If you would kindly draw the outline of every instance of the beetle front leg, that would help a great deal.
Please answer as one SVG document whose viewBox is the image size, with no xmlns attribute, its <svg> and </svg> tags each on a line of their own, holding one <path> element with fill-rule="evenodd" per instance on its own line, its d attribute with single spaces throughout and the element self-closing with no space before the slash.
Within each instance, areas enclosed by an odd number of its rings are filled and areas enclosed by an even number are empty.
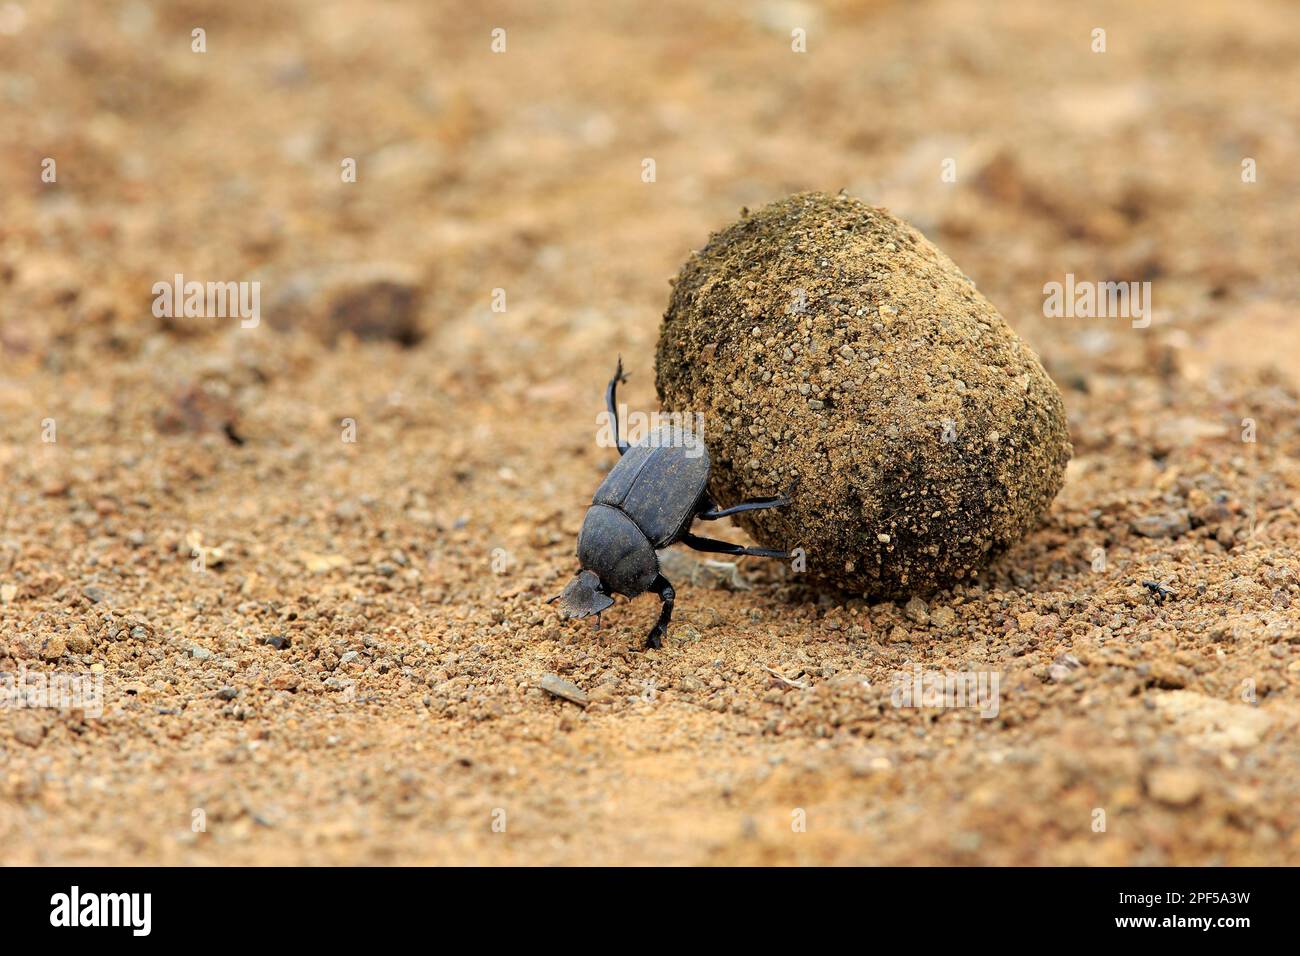
<svg viewBox="0 0 1300 956">
<path fill-rule="evenodd" d="M 606 401 L 608 413 L 610 417 L 615 442 L 620 456 L 627 452 L 629 445 L 621 438 L 616 399 L 616 389 L 618 384 L 626 382 L 628 377 L 624 374 L 620 355 L 617 365 L 615 374 L 608 384 L 606 392 Z"/>
<path fill-rule="evenodd" d="M 646 649 L 660 649 L 671 619 L 675 597 L 675 590 L 669 581 L 660 574 L 651 585 L 651 589 L 657 592 L 662 602 L 661 612 L 658 620 L 647 637 L 645 645 Z"/>
<path fill-rule="evenodd" d="M 787 496 L 774 496 L 745 500 L 734 506 L 723 509 L 718 507 L 710 498 L 707 502 L 707 507 L 696 515 L 699 520 L 710 521 L 749 511 L 781 507 L 789 504 L 791 499 Z"/>
</svg>

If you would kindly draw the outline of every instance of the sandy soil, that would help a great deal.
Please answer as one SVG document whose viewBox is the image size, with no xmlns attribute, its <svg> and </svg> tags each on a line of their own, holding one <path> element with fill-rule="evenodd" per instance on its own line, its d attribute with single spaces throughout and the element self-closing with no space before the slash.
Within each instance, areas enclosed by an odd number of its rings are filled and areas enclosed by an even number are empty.
<svg viewBox="0 0 1300 956">
<path fill-rule="evenodd" d="M 1300 9 L 1286 2 L 1022 4 L 839 2 L 557 4 L 133 2 L 0 4 L 0 672 L 102 674 L 104 711 L 31 707 L 0 711 L 0 863 L 1294 863 L 1300 861 L 1300 562 L 1300 402 L 1297 391 Z M 610 609 L 598 634 L 544 606 L 573 571 L 573 544 L 588 499 L 614 455 L 594 442 L 601 390 L 621 352 L 632 407 L 652 408 L 654 347 L 671 277 L 692 249 L 740 212 L 799 189 L 843 189 L 903 215 L 953 257 L 1041 356 L 1064 393 L 1076 458 L 1046 522 L 976 583 L 909 605 L 820 597 L 783 569 L 746 558 L 735 574 L 678 573 L 678 621 L 663 651 L 635 651 L 658 611 L 652 597 Z M 1043 284 L 1065 277 L 1152 282 L 1154 322 L 1044 317 Z M 262 321 L 154 316 L 152 285 L 179 273 L 194 281 L 261 281 Z M 999 711 L 895 707 L 896 673 L 997 672 Z M 549 674 L 581 687 L 586 707 L 536 687 Z M 807 53 L 791 51 L 791 29 L 806 29 Z"/>
</svg>

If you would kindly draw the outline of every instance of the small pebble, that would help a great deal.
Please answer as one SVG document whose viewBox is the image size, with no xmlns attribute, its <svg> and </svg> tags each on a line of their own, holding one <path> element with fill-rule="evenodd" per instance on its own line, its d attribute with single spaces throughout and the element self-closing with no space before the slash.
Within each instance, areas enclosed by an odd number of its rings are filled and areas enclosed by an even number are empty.
<svg viewBox="0 0 1300 956">
<path fill-rule="evenodd" d="M 924 600 L 917 596 L 913 596 L 907 602 L 904 608 L 905 616 L 910 620 L 918 624 L 924 625 L 929 623 L 930 617 L 928 606 Z"/>
<path fill-rule="evenodd" d="M 43 740 L 46 732 L 44 727 L 34 719 L 23 719 L 15 722 L 13 733 L 15 739 L 26 746 L 34 748 L 39 746 Z"/>
<path fill-rule="evenodd" d="M 541 678 L 537 685 L 541 689 L 554 696 L 567 700 L 585 707 L 589 702 L 589 696 L 575 684 L 555 675 L 548 674 Z"/>
<path fill-rule="evenodd" d="M 41 648 L 41 655 L 44 659 L 51 660 L 57 659 L 63 656 L 67 649 L 67 644 L 65 638 L 61 635 L 54 635 L 44 641 Z"/>
<path fill-rule="evenodd" d="M 1197 772 L 1186 768 L 1166 767 L 1153 770 L 1147 775 L 1147 791 L 1155 799 L 1170 806 L 1181 807 L 1190 805 L 1202 794 L 1203 780 Z"/>
</svg>

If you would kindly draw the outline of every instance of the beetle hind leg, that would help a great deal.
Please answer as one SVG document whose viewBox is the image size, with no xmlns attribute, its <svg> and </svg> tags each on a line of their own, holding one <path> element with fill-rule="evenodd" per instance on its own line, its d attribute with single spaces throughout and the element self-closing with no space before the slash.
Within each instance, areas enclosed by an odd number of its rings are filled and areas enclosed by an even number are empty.
<svg viewBox="0 0 1300 956">
<path fill-rule="evenodd" d="M 645 646 L 648 649 L 660 649 L 663 645 L 663 639 L 666 635 L 673 611 L 675 596 L 675 590 L 670 582 L 660 574 L 651 585 L 651 590 L 657 592 L 662 602 L 660 616 L 646 639 Z"/>
<path fill-rule="evenodd" d="M 739 556 L 754 556 L 784 559 L 789 557 L 790 553 L 786 551 L 755 547 L 748 547 L 714 539 L 703 537 L 687 533 L 680 539 L 682 543 L 698 551 Z"/>
</svg>

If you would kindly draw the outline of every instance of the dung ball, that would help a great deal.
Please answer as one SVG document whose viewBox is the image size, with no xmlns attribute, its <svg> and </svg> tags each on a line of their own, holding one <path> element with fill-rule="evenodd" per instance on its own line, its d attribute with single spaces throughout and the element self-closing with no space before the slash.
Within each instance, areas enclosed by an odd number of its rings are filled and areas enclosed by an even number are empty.
<svg viewBox="0 0 1300 956">
<path fill-rule="evenodd" d="M 735 519 L 764 547 L 800 549 L 807 575 L 818 581 L 871 597 L 896 598 L 969 580 L 1035 525 L 1058 492 L 1072 451 L 1060 393 L 1036 357 L 954 263 L 916 230 L 887 211 L 844 195 L 803 193 L 775 202 L 719 231 L 685 264 L 674 284 L 657 349 L 656 386 L 664 411 L 701 414 L 713 466 L 709 490 L 722 506 L 795 489 L 790 506 L 741 514 Z"/>
</svg>

